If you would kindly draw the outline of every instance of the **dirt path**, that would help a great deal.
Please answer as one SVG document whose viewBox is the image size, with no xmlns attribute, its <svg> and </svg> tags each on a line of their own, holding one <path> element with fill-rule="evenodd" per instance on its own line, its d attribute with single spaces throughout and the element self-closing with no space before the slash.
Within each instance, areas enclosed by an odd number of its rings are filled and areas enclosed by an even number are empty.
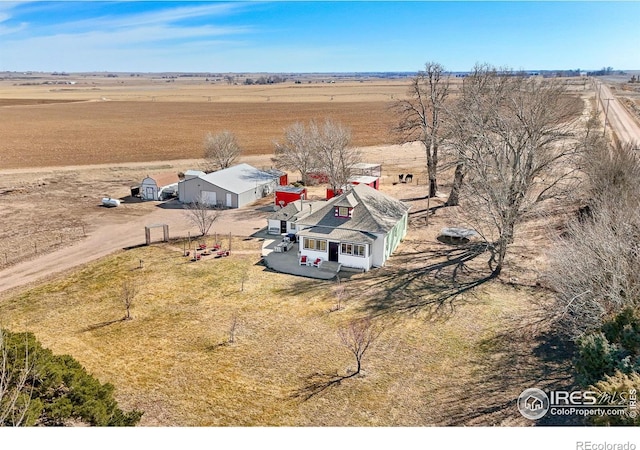
<svg viewBox="0 0 640 450">
<path fill-rule="evenodd" d="M 0 297 L 8 292 L 97 259 L 123 248 L 144 244 L 145 240 L 144 226 L 158 223 L 169 224 L 170 237 L 185 236 L 190 232 L 195 236 L 198 232 L 186 221 L 183 209 L 167 209 L 159 207 L 146 215 L 133 218 L 125 222 L 105 219 L 84 239 L 73 245 L 12 266 L 0 271 Z M 256 209 L 243 208 L 223 211 L 211 232 L 247 236 L 266 226 L 267 212 Z M 154 240 L 160 237 L 157 230 L 152 236 Z"/>
</svg>

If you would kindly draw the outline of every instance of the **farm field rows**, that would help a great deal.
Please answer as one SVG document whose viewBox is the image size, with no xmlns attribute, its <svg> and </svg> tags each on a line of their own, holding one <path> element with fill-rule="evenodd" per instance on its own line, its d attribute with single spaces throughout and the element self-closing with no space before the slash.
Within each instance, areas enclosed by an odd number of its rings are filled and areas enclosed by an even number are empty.
<svg viewBox="0 0 640 450">
<path fill-rule="evenodd" d="M 352 143 L 357 146 L 372 145 L 391 141 L 389 130 L 393 120 L 385 102 L 354 103 L 256 103 L 104 102 L 5 107 L 0 109 L 0 156 L 2 169 L 49 166 L 59 166 L 202 158 L 204 138 L 207 132 L 218 132 L 228 130 L 234 133 L 246 154 L 264 154 L 273 152 L 273 142 L 282 138 L 285 128 L 297 121 L 331 118 L 344 124 L 352 129 Z"/>
<path fill-rule="evenodd" d="M 352 145 L 365 146 L 394 142 L 390 132 L 394 119 L 389 104 L 406 93 L 406 81 L 357 83 L 353 82 L 254 86 L 231 86 L 194 81 L 170 83 L 151 79 L 118 81 L 99 79 L 89 86 L 82 83 L 69 87 L 54 85 L 23 86 L 6 79 L 0 82 L 0 169 L 186 159 L 202 157 L 204 135 L 227 130 L 235 133 L 246 154 L 267 154 L 273 151 L 274 141 L 282 139 L 284 129 L 297 121 L 333 119 L 352 129 Z"/>
</svg>

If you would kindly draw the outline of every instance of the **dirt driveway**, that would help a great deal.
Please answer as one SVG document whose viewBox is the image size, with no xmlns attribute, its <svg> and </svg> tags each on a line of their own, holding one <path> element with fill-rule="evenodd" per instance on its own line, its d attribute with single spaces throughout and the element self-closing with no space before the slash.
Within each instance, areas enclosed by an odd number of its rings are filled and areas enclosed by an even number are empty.
<svg viewBox="0 0 640 450">
<path fill-rule="evenodd" d="M 160 223 L 169 225 L 170 237 L 186 236 L 190 233 L 195 236 L 199 233 L 186 219 L 183 208 L 164 208 L 158 203 L 154 203 L 154 207 L 148 214 L 131 218 L 123 222 L 119 217 L 108 218 L 108 213 L 113 210 L 106 210 L 101 222 L 94 230 L 88 233 L 86 238 L 80 240 L 74 244 L 17 264 L 0 271 L 0 295 L 9 290 L 32 283 L 41 279 L 67 270 L 107 255 L 117 250 L 146 243 L 144 226 Z M 222 211 L 211 232 L 238 235 L 250 235 L 266 225 L 267 209 L 255 207 Z M 162 232 L 152 230 L 152 240 L 159 240 Z"/>
</svg>

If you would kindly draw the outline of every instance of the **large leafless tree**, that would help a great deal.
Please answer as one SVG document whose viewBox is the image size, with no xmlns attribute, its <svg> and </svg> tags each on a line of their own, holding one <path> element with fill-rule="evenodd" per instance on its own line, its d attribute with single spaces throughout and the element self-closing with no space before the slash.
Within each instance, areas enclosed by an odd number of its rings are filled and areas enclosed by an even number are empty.
<svg viewBox="0 0 640 450">
<path fill-rule="evenodd" d="M 299 171 L 301 174 L 303 184 L 309 185 L 309 173 L 317 167 L 317 155 L 311 141 L 310 132 L 304 124 L 300 122 L 296 122 L 287 128 L 284 133 L 284 139 L 283 143 L 275 142 L 275 154 L 272 160 L 277 167 L 288 170 Z"/>
<path fill-rule="evenodd" d="M 237 161 L 242 152 L 235 135 L 229 131 L 223 131 L 217 134 L 207 133 L 204 142 L 204 157 L 207 162 L 209 169 L 213 170 L 224 169 L 229 167 Z"/>
<path fill-rule="evenodd" d="M 318 125 L 313 121 L 310 125 L 310 130 L 312 145 L 317 155 L 318 161 L 318 167 L 327 174 L 330 187 L 335 191 L 340 189 L 347 185 L 348 181 L 352 174 L 353 166 L 361 160 L 360 152 L 354 147 L 350 146 L 351 133 L 349 129 L 339 123 L 326 119 L 322 125 Z"/>
<path fill-rule="evenodd" d="M 513 243 L 517 223 L 541 201 L 557 197 L 575 175 L 579 148 L 576 137 L 576 118 L 583 105 L 567 94 L 565 86 L 556 80 L 544 80 L 506 71 L 498 72 L 488 67 L 482 75 L 484 85 L 464 100 L 465 109 L 458 109 L 458 126 L 454 127 L 450 141 L 465 169 L 464 200 L 463 208 L 476 229 L 493 244 L 493 255 L 489 263 L 494 276 L 498 276 L 503 267 L 508 245 Z"/>
<path fill-rule="evenodd" d="M 276 143 L 275 150 L 274 163 L 281 168 L 300 171 L 303 183 L 309 185 L 309 173 L 314 170 L 319 170 L 327 175 L 329 184 L 334 191 L 346 185 L 351 174 L 353 165 L 360 161 L 360 152 L 355 148 L 350 146 L 351 133 L 349 129 L 341 124 L 326 118 L 323 123 L 319 124 L 313 120 L 307 125 L 298 122 L 286 129 L 284 144 Z"/>
<path fill-rule="evenodd" d="M 450 85 L 450 78 L 441 64 L 434 62 L 426 62 L 424 70 L 419 72 L 412 80 L 407 99 L 398 100 L 393 106 L 401 119 L 395 129 L 401 136 L 404 142 L 420 141 L 424 144 L 427 160 L 427 170 L 429 182 L 429 189 L 428 196 L 435 197 L 438 187 L 437 176 L 440 146 L 443 140 L 443 117 L 446 113 L 445 103 L 449 95 Z"/>
</svg>

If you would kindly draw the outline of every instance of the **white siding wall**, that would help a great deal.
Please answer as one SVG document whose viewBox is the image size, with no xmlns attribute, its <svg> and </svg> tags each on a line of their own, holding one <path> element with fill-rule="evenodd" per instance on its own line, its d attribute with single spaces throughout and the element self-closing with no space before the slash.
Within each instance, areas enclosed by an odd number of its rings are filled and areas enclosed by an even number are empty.
<svg viewBox="0 0 640 450">
<path fill-rule="evenodd" d="M 300 253 L 301 251 L 301 255 L 307 255 L 307 257 L 313 261 L 317 258 L 320 258 L 325 261 L 328 261 L 328 251 L 326 252 L 317 251 L 301 248 Z M 299 246 L 302 247 L 302 244 Z"/>
<path fill-rule="evenodd" d="M 280 220 L 276 220 L 268 219 L 268 232 L 271 233 L 276 234 L 280 234 Z"/>
<path fill-rule="evenodd" d="M 362 257 L 350 255 L 343 254 L 339 254 L 339 262 L 343 265 L 348 267 L 357 268 L 368 270 L 371 268 L 371 264 L 372 260 L 370 256 Z"/>
<path fill-rule="evenodd" d="M 372 245 L 372 265 L 375 267 L 380 267 L 384 265 L 385 259 L 384 255 L 385 253 L 386 242 L 386 238 L 384 234 L 376 234 L 377 238 Z"/>
<path fill-rule="evenodd" d="M 296 225 L 295 226 L 295 222 L 289 222 L 288 220 L 287 225 L 287 233 L 290 233 L 295 234 L 299 231 Z M 293 229 L 292 227 L 293 224 Z"/>
</svg>

